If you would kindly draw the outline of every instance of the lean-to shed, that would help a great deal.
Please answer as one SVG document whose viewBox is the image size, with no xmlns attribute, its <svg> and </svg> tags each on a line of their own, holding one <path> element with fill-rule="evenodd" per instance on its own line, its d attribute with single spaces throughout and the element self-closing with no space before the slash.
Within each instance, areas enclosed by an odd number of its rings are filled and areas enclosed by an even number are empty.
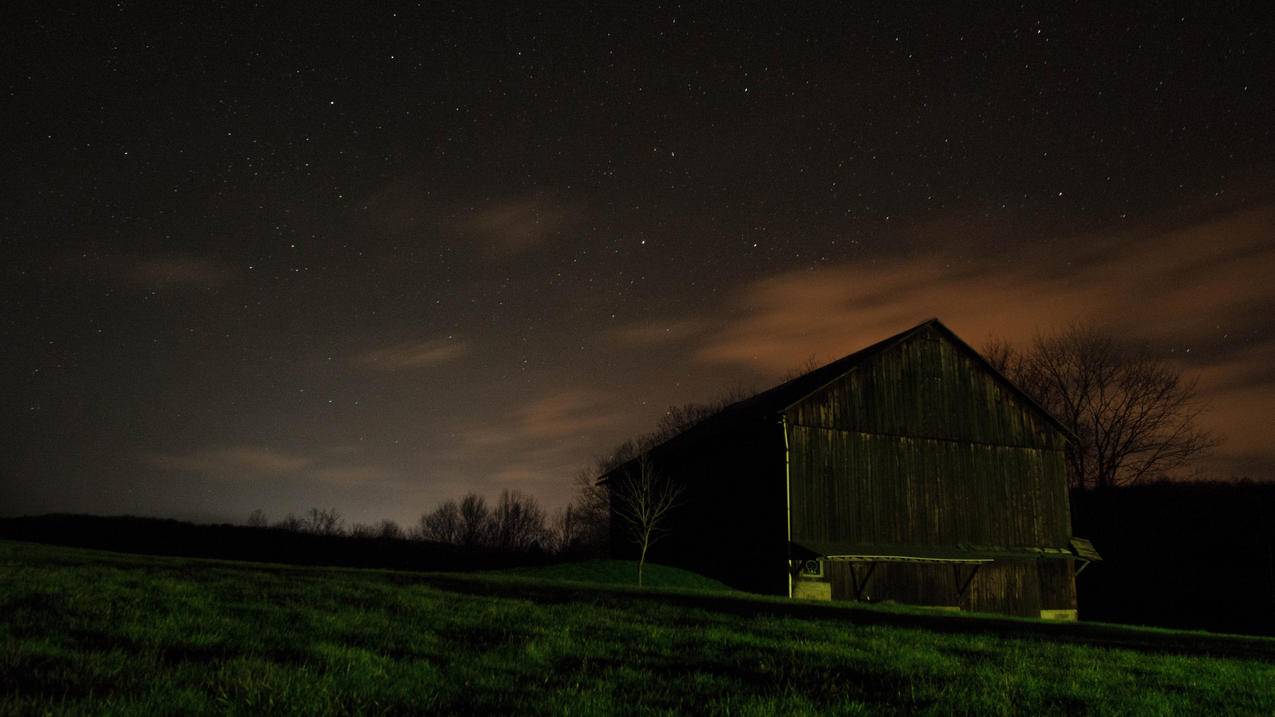
<svg viewBox="0 0 1275 717">
<path fill-rule="evenodd" d="M 646 453 L 650 467 L 684 489 L 680 507 L 667 519 L 667 536 L 653 547 L 652 560 L 688 568 L 744 589 L 799 598 L 885 601 L 1064 619 L 1076 618 L 1076 566 L 1098 558 L 1086 541 L 1072 537 L 1064 454 L 1070 432 L 992 367 L 939 320 L 931 320 L 720 411 Z M 613 519 L 613 550 L 621 555 L 633 552 L 621 521 Z M 614 491 L 621 481 L 609 479 L 636 468 L 632 461 L 601 478 Z"/>
</svg>

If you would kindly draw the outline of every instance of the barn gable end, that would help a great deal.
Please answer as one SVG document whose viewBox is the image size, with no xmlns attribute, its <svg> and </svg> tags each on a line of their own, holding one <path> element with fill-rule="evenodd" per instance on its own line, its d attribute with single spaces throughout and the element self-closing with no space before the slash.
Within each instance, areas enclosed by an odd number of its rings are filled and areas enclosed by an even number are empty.
<svg viewBox="0 0 1275 717">
<path fill-rule="evenodd" d="M 981 357 L 937 321 L 930 321 L 909 332 L 904 338 L 852 365 L 845 373 L 786 408 L 789 420 L 792 424 L 885 435 L 901 435 L 973 443 L 1055 449 L 1063 449 L 1066 436 L 1055 420 L 998 374 Z"/>
</svg>

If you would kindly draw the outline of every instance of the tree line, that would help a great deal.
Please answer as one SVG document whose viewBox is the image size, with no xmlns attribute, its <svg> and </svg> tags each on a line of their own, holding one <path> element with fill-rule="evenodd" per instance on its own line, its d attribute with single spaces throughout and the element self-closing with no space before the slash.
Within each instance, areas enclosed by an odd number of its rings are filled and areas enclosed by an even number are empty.
<svg viewBox="0 0 1275 717">
<path fill-rule="evenodd" d="M 385 519 L 374 524 L 358 523 L 347 524 L 344 516 L 335 508 L 312 508 L 300 515 L 292 513 L 272 523 L 261 509 L 254 510 L 245 522 L 249 527 L 270 528 L 305 534 L 389 540 L 411 540 L 435 542 L 466 548 L 520 553 L 539 552 L 558 555 L 579 554 L 597 554 L 601 544 L 596 533 L 588 534 L 578 508 L 573 502 L 550 517 L 535 498 L 517 491 L 504 490 L 493 504 L 483 496 L 473 491 L 458 499 L 444 501 L 431 511 L 423 514 L 416 525 L 405 528 L 393 520 Z"/>
</svg>

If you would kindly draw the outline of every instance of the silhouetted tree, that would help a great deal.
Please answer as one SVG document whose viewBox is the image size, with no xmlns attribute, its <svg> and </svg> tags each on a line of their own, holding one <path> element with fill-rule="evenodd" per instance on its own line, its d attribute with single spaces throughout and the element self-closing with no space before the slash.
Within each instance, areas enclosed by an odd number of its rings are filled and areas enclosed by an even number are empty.
<svg viewBox="0 0 1275 717">
<path fill-rule="evenodd" d="M 581 471 L 574 480 L 576 493 L 569 507 L 571 511 L 569 516 L 560 516 L 559 531 L 563 530 L 563 519 L 570 519 L 570 541 L 562 546 L 562 551 L 582 556 L 600 557 L 606 555 L 610 532 L 610 509 L 609 496 L 605 487 L 598 484 L 599 477 L 604 471 L 600 461 L 595 467 Z"/>
<path fill-rule="evenodd" d="M 486 545 L 490 539 L 491 527 L 491 514 L 484 498 L 476 493 L 471 492 L 463 497 L 458 505 L 459 515 L 459 545 L 470 547 Z"/>
<path fill-rule="evenodd" d="M 646 557 L 650 547 L 667 533 L 667 520 L 671 512 L 680 505 L 684 487 L 659 473 L 647 456 L 642 455 L 625 469 L 613 474 L 610 479 L 611 493 L 615 515 L 622 521 L 633 544 L 639 548 L 638 575 L 638 586 L 643 585 L 643 576 Z"/>
<path fill-rule="evenodd" d="M 274 528 L 296 532 L 302 532 L 307 529 L 305 521 L 290 512 L 286 517 L 274 524 Z"/>
<path fill-rule="evenodd" d="M 606 488 L 597 484 L 600 478 L 644 454 L 660 444 L 689 429 L 733 404 L 755 395 L 756 391 L 741 384 L 729 389 L 716 399 L 707 403 L 688 403 L 668 407 L 660 417 L 654 431 L 620 443 L 608 453 L 595 458 L 591 466 L 583 470 L 574 477 L 575 495 L 571 504 L 573 509 L 571 519 L 578 526 L 573 550 L 576 554 L 601 556 L 606 554 L 611 528 L 610 494 Z M 806 364 L 814 364 L 812 356 Z"/>
<path fill-rule="evenodd" d="M 378 537 L 384 539 L 401 540 L 404 536 L 404 531 L 397 522 L 389 519 L 384 519 L 378 525 L 376 531 Z"/>
<path fill-rule="evenodd" d="M 573 505 L 567 505 L 554 513 L 551 523 L 547 531 L 547 547 L 549 551 L 557 555 L 565 555 L 574 553 L 579 540 L 580 526 Z"/>
<path fill-rule="evenodd" d="M 349 535 L 354 538 L 367 539 L 376 537 L 376 530 L 373 526 L 363 523 L 354 523 L 349 530 Z"/>
<path fill-rule="evenodd" d="M 1022 353 L 1003 340 L 992 340 L 982 353 L 991 364 L 1075 432 L 1080 441 L 1068 447 L 1067 456 L 1070 483 L 1075 488 L 1101 488 L 1130 484 L 1177 470 L 1218 444 L 1216 438 L 1196 424 L 1202 409 L 1196 397 L 1196 380 L 1184 380 L 1180 373 L 1142 347 L 1131 347 L 1091 324 L 1077 324 L 1051 335 L 1039 335 Z"/>
<path fill-rule="evenodd" d="M 422 539 L 451 544 L 460 544 L 462 540 L 462 520 L 458 504 L 453 500 L 449 500 L 442 503 L 433 511 L 422 516 L 418 527 L 419 535 Z"/>
<path fill-rule="evenodd" d="M 524 551 L 536 545 L 543 545 L 547 537 L 544 512 L 534 498 L 515 491 L 504 490 L 491 514 L 490 539 L 492 547 L 505 550 Z"/>
<path fill-rule="evenodd" d="M 249 516 L 246 523 L 250 527 L 262 528 L 268 526 L 268 520 L 263 510 L 258 508 L 253 511 Z"/>
<path fill-rule="evenodd" d="M 343 533 L 343 517 L 335 508 L 321 509 L 316 507 L 309 510 L 303 522 L 305 531 L 321 535 L 339 535 Z"/>
<path fill-rule="evenodd" d="M 494 540 L 494 526 L 492 513 L 483 497 L 472 492 L 462 497 L 461 501 L 449 500 L 442 503 L 432 512 L 422 516 L 419 527 L 420 536 L 424 539 L 469 547 L 488 546 L 492 545 Z"/>
</svg>

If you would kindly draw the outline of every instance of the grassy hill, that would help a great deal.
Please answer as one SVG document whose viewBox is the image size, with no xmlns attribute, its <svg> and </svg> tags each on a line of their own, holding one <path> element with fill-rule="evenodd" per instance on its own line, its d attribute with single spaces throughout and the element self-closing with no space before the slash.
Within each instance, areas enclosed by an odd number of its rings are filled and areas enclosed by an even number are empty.
<svg viewBox="0 0 1275 717">
<path fill-rule="evenodd" d="M 757 714 L 918 712 L 985 714 L 1056 713 L 1275 713 L 1275 640 L 1094 625 L 1058 625 L 1026 620 L 938 615 L 926 611 L 812 604 L 682 587 L 641 590 L 528 575 L 465 575 L 303 567 L 128 555 L 0 541 L 0 715 L 53 712 L 188 713 L 260 712 L 308 714 L 345 712 L 542 713 L 724 712 Z M 586 564 L 573 567 L 576 579 L 590 572 Z"/>
<path fill-rule="evenodd" d="M 501 575 L 519 576 L 551 581 L 566 581 L 587 583 L 595 585 L 633 586 L 636 581 L 636 565 L 633 561 L 610 560 L 590 560 L 586 561 L 531 567 L 515 568 L 497 572 Z M 730 591 L 729 587 L 717 581 L 683 569 L 649 563 L 644 570 L 644 586 L 651 588 L 675 588 L 708 591 Z"/>
</svg>

